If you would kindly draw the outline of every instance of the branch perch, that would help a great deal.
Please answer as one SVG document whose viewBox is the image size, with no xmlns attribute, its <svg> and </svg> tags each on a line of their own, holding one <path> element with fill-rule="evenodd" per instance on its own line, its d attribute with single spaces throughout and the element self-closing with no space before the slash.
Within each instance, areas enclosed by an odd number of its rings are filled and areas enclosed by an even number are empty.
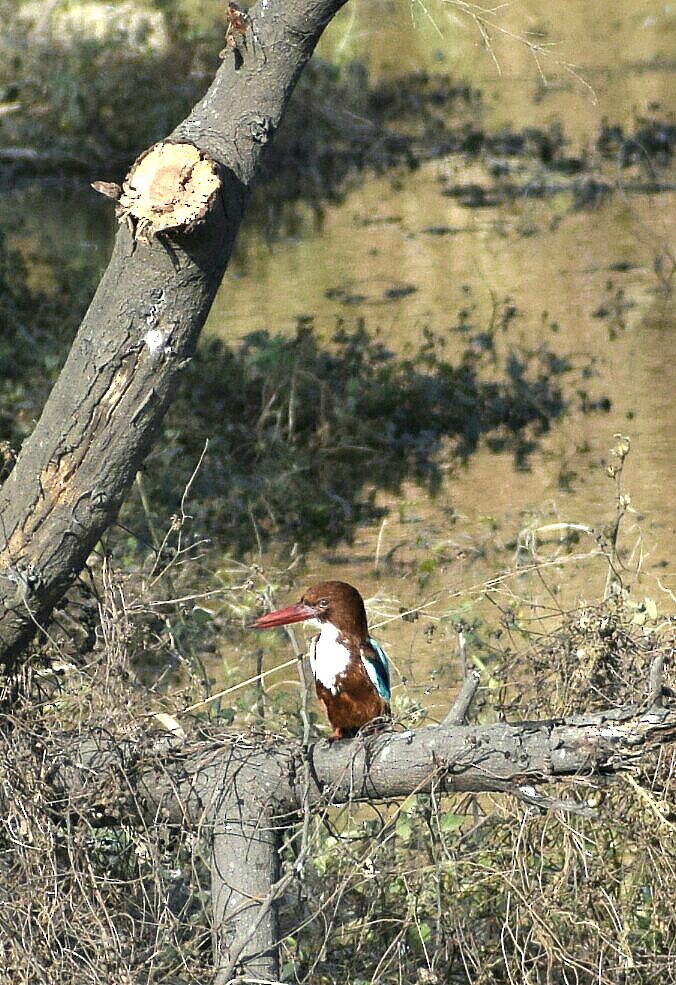
<svg viewBox="0 0 676 985">
<path fill-rule="evenodd" d="M 53 804 L 68 804 L 72 813 L 81 793 L 83 810 L 92 811 L 91 782 L 102 790 L 133 784 L 136 802 L 143 803 L 149 824 L 161 817 L 168 824 L 193 826 L 212 835 L 212 884 L 216 981 L 222 985 L 232 976 L 273 981 L 279 977 L 278 896 L 287 883 L 280 873 L 279 849 L 284 831 L 320 809 L 348 802 L 402 799 L 415 792 L 434 792 L 435 797 L 456 792 L 499 792 L 511 794 L 539 809 L 591 813 L 591 808 L 541 792 L 539 786 L 575 777 L 586 785 L 596 777 L 605 779 L 635 768 L 637 760 L 676 739 L 676 702 L 666 692 L 660 705 L 609 709 L 567 719 L 465 726 L 445 725 L 359 737 L 330 745 L 323 741 L 304 748 L 298 741 L 284 741 L 265 732 L 207 738 L 173 751 L 149 735 L 142 741 L 116 740 L 106 733 L 72 737 L 47 734 L 33 746 L 37 770 L 48 778 L 54 790 Z M 14 720 L 0 715 L 0 739 L 15 728 Z M 7 809 L 5 788 L 0 786 L 0 811 Z M 99 816 L 83 815 L 86 824 L 101 824 Z"/>
<path fill-rule="evenodd" d="M 445 726 L 458 725 L 462 725 L 465 720 L 467 713 L 479 687 L 480 681 L 480 673 L 476 670 L 472 670 L 466 677 L 460 691 L 457 696 L 447 715 L 441 724 Z"/>
</svg>

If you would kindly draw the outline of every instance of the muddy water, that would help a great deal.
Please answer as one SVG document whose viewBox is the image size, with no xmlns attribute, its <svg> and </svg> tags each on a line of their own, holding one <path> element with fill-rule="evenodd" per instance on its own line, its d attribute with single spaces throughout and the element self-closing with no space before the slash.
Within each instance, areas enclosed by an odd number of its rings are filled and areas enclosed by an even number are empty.
<svg viewBox="0 0 676 985">
<path fill-rule="evenodd" d="M 413 0 L 409 5 L 395 0 L 377 0 L 369 4 L 350 4 L 335 21 L 319 46 L 319 53 L 334 59 L 365 58 L 374 76 L 395 76 L 406 72 L 447 70 L 476 84 L 487 100 L 489 125 L 544 123 L 554 115 L 563 120 L 571 139 L 586 144 L 603 116 L 624 124 L 651 102 L 668 103 L 676 52 L 674 34 L 676 11 L 672 3 L 619 0 L 611 5 L 589 3 L 584 0 L 569 0 L 564 4 L 553 4 L 547 0 L 524 0 L 506 5 L 453 3 L 440 0 Z M 475 21 L 470 12 L 472 7 L 496 8 L 497 13 Z"/>
<path fill-rule="evenodd" d="M 394 659 L 397 694 L 425 705 L 434 716 L 442 713 L 457 672 L 453 617 L 499 625 L 502 610 L 515 613 L 509 631 L 523 639 L 547 626 L 579 598 L 599 598 L 607 573 L 594 536 L 616 513 L 616 489 L 605 473 L 615 433 L 631 436 L 631 451 L 621 483 L 633 507 L 623 525 L 620 544 L 627 582 L 665 611 L 673 610 L 676 515 L 673 496 L 676 363 L 672 300 L 666 290 L 674 228 L 673 193 L 637 194 L 622 188 L 586 207 L 576 209 L 573 188 L 561 178 L 557 193 L 543 198 L 528 194 L 528 180 L 517 198 L 487 207 L 468 207 L 445 191 L 458 184 L 492 185 L 485 164 L 511 165 L 498 159 L 480 164 L 453 155 L 425 163 L 417 170 L 364 178 L 340 202 L 317 213 L 299 205 L 272 240 L 261 230 L 260 215 L 249 219 L 205 330 L 232 341 L 258 329 L 294 333 L 297 315 L 312 315 L 318 331 L 329 341 L 339 317 L 350 323 L 360 317 L 400 354 L 418 345 L 425 327 L 447 336 L 446 359 L 465 348 L 467 338 L 454 330 L 464 308 L 478 334 L 506 298 L 518 310 L 504 346 L 521 341 L 531 347 L 543 343 L 574 366 L 562 383 L 571 406 L 518 469 L 512 454 L 483 446 L 461 467 L 449 449 L 441 458 L 447 477 L 435 498 L 408 483 L 396 499 L 378 492 L 378 502 L 389 510 L 382 524 L 360 529 L 353 544 L 328 551 L 317 547 L 294 569 L 291 596 L 313 580 L 330 576 L 353 581 L 367 594 L 373 624 Z M 638 113 L 666 119 L 674 61 L 674 5 L 623 0 L 611 4 L 523 2 L 509 6 L 481 29 L 461 5 L 376 0 L 349 4 L 320 43 L 320 56 L 340 62 L 365 60 L 374 81 L 422 69 L 466 80 L 482 93 L 480 124 L 488 130 L 562 124 L 571 155 L 588 153 L 593 174 L 609 181 L 650 178 L 650 168 L 637 166 L 630 175 L 599 157 L 594 144 L 604 117 L 630 130 Z M 74 251 L 107 250 L 100 237 L 101 215 L 75 220 L 69 204 L 61 215 L 52 201 L 54 240 Z M 253 665 L 247 641 L 234 668 L 231 640 L 210 668 L 219 681 L 227 664 L 229 681 L 246 678 Z M 23 241 L 33 245 L 49 236 L 50 218 L 26 192 L 27 214 L 41 217 L 24 226 Z M 263 639 L 267 667 L 290 655 L 269 637 Z M 585 413 L 575 392 L 582 388 L 609 409 Z M 269 571 L 278 571 L 288 560 L 278 550 L 256 559 Z M 294 686 L 288 671 L 267 681 L 276 691 Z M 576 542 L 566 536 L 565 523 L 590 527 Z M 490 653 L 490 631 L 481 626 L 481 660 Z"/>
<path fill-rule="evenodd" d="M 527 532 L 555 523 L 577 523 L 599 530 L 615 515 L 616 490 L 605 471 L 616 432 L 631 437 L 631 450 L 621 482 L 632 503 L 619 540 L 627 579 L 639 596 L 653 596 L 663 611 L 673 611 L 676 512 L 674 508 L 676 354 L 672 302 L 656 269 L 667 270 L 674 229 L 673 193 L 634 196 L 620 189 L 590 208 L 576 209 L 568 186 L 543 200 L 523 194 L 512 202 L 488 208 L 469 208 L 441 192 L 452 183 L 488 180 L 486 170 L 457 156 L 430 162 L 417 171 L 367 179 L 339 205 L 327 207 L 321 218 L 296 216 L 293 233 L 270 244 L 249 226 L 213 310 L 207 329 L 230 338 L 261 328 L 291 332 L 298 314 L 313 314 L 317 328 L 329 339 L 337 318 L 363 317 L 398 353 L 417 343 L 425 326 L 444 333 L 457 323 L 458 311 L 470 305 L 477 330 L 488 323 L 497 300 L 509 298 L 519 313 L 515 334 L 531 346 L 544 340 L 576 368 L 566 385 L 568 396 L 583 385 L 592 398 L 608 400 L 606 412 L 584 413 L 575 401 L 530 457 L 527 469 L 516 469 L 512 455 L 483 448 L 459 471 L 449 454 L 447 481 L 434 499 L 410 484 L 399 499 L 379 498 L 390 511 L 382 526 L 362 529 L 349 549 L 311 553 L 298 580 L 299 587 L 321 577 L 342 577 L 359 585 L 371 598 L 371 614 L 406 683 L 405 693 L 439 715 L 455 672 L 455 633 L 447 617 L 499 619 L 499 608 L 516 610 L 524 636 L 544 628 L 559 610 L 602 593 L 607 569 L 590 534 L 571 544 L 560 527 L 529 538 Z M 602 5 L 531 3 L 514 4 L 492 30 L 489 52 L 474 21 L 453 4 L 404 5 L 384 2 L 347 8 L 322 44 L 320 53 L 337 59 L 366 58 L 375 77 L 423 68 L 459 74 L 482 91 L 484 126 L 541 126 L 560 119 L 573 153 L 588 151 L 599 176 L 621 178 L 613 163 L 601 162 L 593 147 L 604 116 L 626 127 L 650 107 L 664 115 L 674 51 L 669 45 L 671 4 L 614 3 L 611 17 Z M 484 584 L 509 571 L 486 602 Z M 450 330 L 447 355 L 464 340 Z M 555 47 L 535 52 L 517 38 Z M 420 613 L 413 623 L 401 618 L 400 609 Z"/>
</svg>

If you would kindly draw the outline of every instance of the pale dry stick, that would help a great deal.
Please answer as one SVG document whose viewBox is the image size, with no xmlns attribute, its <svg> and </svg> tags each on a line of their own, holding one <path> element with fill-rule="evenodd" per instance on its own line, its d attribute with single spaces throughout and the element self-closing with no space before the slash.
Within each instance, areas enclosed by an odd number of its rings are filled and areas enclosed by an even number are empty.
<svg viewBox="0 0 676 985">
<path fill-rule="evenodd" d="M 399 945 L 405 935 L 408 927 L 404 924 L 393 938 L 380 958 L 373 973 L 372 982 L 377 982 L 383 980 L 384 972 L 386 964 L 386 960 L 389 959 L 391 953 L 395 952 L 399 949 Z"/>
<path fill-rule="evenodd" d="M 569 532 L 584 533 L 593 538 L 598 539 L 598 531 L 587 525 L 569 522 L 558 522 L 535 527 L 526 527 L 521 529 L 517 537 L 517 544 L 514 555 L 514 564 L 518 569 L 520 556 L 525 553 L 529 557 L 535 559 L 537 555 L 538 537 L 544 534 Z M 542 576 L 542 572 L 538 569 L 535 573 L 541 581 L 550 597 L 556 602 L 551 590 Z M 560 613 L 560 605 L 555 607 Z M 560 537 L 559 542 L 559 549 L 562 542 Z"/>
<path fill-rule="evenodd" d="M 648 806 L 653 812 L 661 823 L 672 832 L 676 832 L 676 825 L 672 823 L 656 799 L 643 787 L 638 783 L 630 773 L 626 773 L 625 778 L 635 792 Z"/>
<path fill-rule="evenodd" d="M 461 675 L 463 682 L 461 689 L 443 721 L 441 726 L 463 725 L 468 710 L 479 686 L 480 678 L 479 672 L 475 669 L 468 674 L 467 665 L 467 643 L 465 635 L 462 629 L 457 629 L 458 643 L 458 653 Z"/>
<path fill-rule="evenodd" d="M 617 593 L 622 586 L 622 580 L 619 568 L 621 564 L 617 551 L 617 543 L 621 522 L 625 514 L 625 510 L 619 509 L 616 516 L 609 533 L 609 549 L 602 549 L 602 552 L 606 559 L 608 568 L 604 593 L 604 601 Z"/>
<path fill-rule="evenodd" d="M 465 677 L 462 687 L 449 711 L 447 715 L 443 720 L 440 727 L 457 726 L 463 725 L 468 710 L 475 696 L 480 684 L 480 673 L 474 669 Z"/>
<path fill-rule="evenodd" d="M 173 529 L 173 523 L 170 527 L 163 541 L 161 542 L 151 514 L 150 505 L 146 491 L 141 471 L 136 474 L 135 481 L 151 540 L 151 545 L 156 557 L 154 568 L 160 555 L 161 550 Z"/>
<path fill-rule="evenodd" d="M 443 600 L 440 592 L 428 602 L 421 604 L 375 623 L 371 628 L 376 629 L 412 614 L 419 613 L 441 603 L 463 597 L 469 597 L 483 594 L 491 589 L 498 588 L 505 582 L 514 577 L 522 577 L 527 574 L 551 567 L 560 567 L 575 562 L 605 556 L 605 552 L 599 549 L 582 554 L 571 555 L 563 559 L 559 558 L 553 560 L 526 565 L 516 570 L 509 570 L 486 581 L 469 587 L 465 590 L 456 590 L 443 595 Z M 428 613 L 430 618 L 442 618 Z"/>
<path fill-rule="evenodd" d="M 594 536 L 596 532 L 593 528 L 587 525 L 573 522 L 556 522 L 539 526 L 532 531 L 535 534 L 550 533 L 568 531 L 568 530 L 585 533 Z"/>
<path fill-rule="evenodd" d="M 149 607 L 167 605 L 175 605 L 181 603 L 201 600 L 223 595 L 224 589 L 215 589 L 206 592 L 167 599 L 153 600 L 149 600 L 143 604 Z"/>
<path fill-rule="evenodd" d="M 424 936 L 422 932 L 418 915 L 418 909 L 415 901 L 409 910 L 412 915 L 421 943 L 427 967 L 431 972 L 432 964 Z M 408 896 L 409 900 L 417 901 L 416 895 L 412 892 L 404 873 L 402 880 Z"/>
<path fill-rule="evenodd" d="M 208 450 L 209 441 L 208 437 L 196 465 L 184 488 L 180 503 L 181 517 L 173 519 L 157 551 L 155 561 L 149 575 L 151 588 L 158 579 L 167 573 L 169 569 L 173 565 L 181 551 L 181 540 L 182 528 L 189 516 L 185 511 L 185 507 L 188 496 Z M 176 530 L 178 534 L 176 554 L 165 568 L 155 576 L 160 559 L 170 536 Z M 137 473 L 137 485 L 141 474 Z M 139 485 L 140 491 L 143 486 Z"/>
<path fill-rule="evenodd" d="M 263 555 L 263 547 L 262 542 L 259 531 L 253 511 L 250 505 L 249 508 L 249 517 L 252 525 L 256 540 L 257 546 L 258 555 L 261 559 Z"/>
<path fill-rule="evenodd" d="M 493 48 L 492 40 L 483 20 L 474 13 L 468 14 L 474 22 L 482 38 L 484 45 L 492 60 L 495 66 L 498 76 L 502 78 L 502 69 Z M 542 75 L 539 64 L 536 60 L 540 74 Z M 461 8 L 466 5 L 458 4 Z M 468 13 L 465 9 L 463 12 Z"/>
<path fill-rule="evenodd" d="M 413 0 L 411 7 L 411 20 L 414 27 L 415 27 L 413 13 L 414 6 L 419 6 L 422 10 L 426 18 L 431 24 L 438 35 L 443 40 L 444 38 L 443 33 L 429 11 L 423 0 Z"/>
<path fill-rule="evenodd" d="M 172 569 L 179 565 L 181 556 L 185 554 L 191 555 L 201 544 L 209 542 L 204 539 L 184 549 L 182 545 L 182 530 L 188 516 L 185 510 L 186 501 L 206 454 L 208 447 L 208 438 L 198 461 L 183 491 L 180 504 L 181 517 L 174 515 L 161 543 L 155 528 L 140 471 L 136 476 L 136 482 L 156 555 L 148 577 L 149 581 L 143 585 L 144 592 L 152 589 L 161 579 L 165 579 L 172 594 L 175 590 Z M 170 537 L 176 532 L 176 549 L 166 565 L 159 571 L 159 566 Z M 155 603 L 140 600 L 135 607 L 142 611 Z M 207 677 L 201 660 L 193 655 L 193 661 L 197 660 L 204 682 Z M 185 614 L 179 609 L 177 617 L 181 624 L 185 624 Z M 165 622 L 172 638 L 172 646 L 175 646 L 171 626 L 165 617 Z M 163 604 L 168 604 L 164 599 Z"/>
<path fill-rule="evenodd" d="M 186 562 L 180 560 L 182 556 L 194 552 L 197 548 L 211 543 L 210 538 L 202 538 L 186 547 L 182 547 L 183 539 L 183 527 L 188 519 L 192 519 L 192 515 L 185 513 L 185 499 L 196 476 L 206 451 L 206 446 L 192 475 L 184 489 L 180 505 L 181 517 L 174 515 L 171 519 L 171 523 L 160 547 L 151 575 L 151 578 L 155 572 L 163 551 L 172 533 L 177 532 L 176 548 L 169 562 L 163 570 L 158 572 L 150 586 L 151 587 L 173 567 Z M 193 555 L 190 560 L 198 560 Z"/>
<path fill-rule="evenodd" d="M 184 488 L 180 505 L 182 519 L 192 518 L 185 511 L 185 505 L 192 486 L 198 474 L 208 450 L 209 444 L 209 438 L 207 438 L 202 451 L 193 471 Z"/>
<path fill-rule="evenodd" d="M 456 632 L 458 640 L 458 655 L 461 677 L 464 680 L 467 676 L 467 639 L 462 628 L 457 628 Z"/>
<path fill-rule="evenodd" d="M 294 658 L 261 673 L 253 676 L 212 695 L 207 698 L 195 703 L 184 710 L 185 712 L 189 712 L 206 705 L 226 695 L 265 678 L 269 675 L 297 663 L 297 657 Z"/>
<path fill-rule="evenodd" d="M 516 935 L 510 924 L 510 916 L 512 908 L 512 894 L 508 891 L 506 895 L 505 904 L 505 911 L 500 932 L 500 944 L 504 969 L 508 975 L 509 985 L 518 985 L 513 977 L 510 965 L 510 953 L 514 953 L 519 952 L 523 955 L 523 950 L 520 946 Z M 506 938 L 508 938 L 512 945 L 508 948 L 506 945 Z M 514 922 L 518 932 L 518 921 Z"/>
<path fill-rule="evenodd" d="M 274 691 L 284 688 L 285 689 L 296 688 L 300 690 L 302 686 L 298 680 L 290 680 L 287 676 L 283 679 L 275 682 L 269 685 L 266 690 L 266 694 L 270 694 Z"/>
<path fill-rule="evenodd" d="M 465 930 L 460 919 L 457 916 L 454 921 L 455 931 L 455 938 L 457 942 L 458 949 L 467 980 L 469 982 L 477 980 L 480 968 L 477 960 L 476 953 L 477 949 L 472 946 L 467 940 Z M 468 961 L 472 961 L 473 965 L 473 971 L 469 969 Z"/>
<path fill-rule="evenodd" d="M 676 594 L 670 589 L 664 585 L 663 585 L 661 580 L 657 577 L 657 584 L 661 591 L 668 595 L 668 596 L 675 605 L 676 603 Z"/>
<path fill-rule="evenodd" d="M 263 647 L 258 647 L 256 653 L 256 669 L 257 673 L 256 696 L 256 707 L 257 713 L 261 720 L 265 718 L 265 690 L 263 686 L 263 681 L 262 677 L 263 669 L 263 661 L 264 651 Z"/>
<path fill-rule="evenodd" d="M 386 517 L 384 517 L 381 523 L 377 539 L 374 564 L 374 570 L 377 574 L 379 570 L 381 548 L 384 531 L 388 521 Z"/>
<path fill-rule="evenodd" d="M 445 0 L 446 3 L 456 8 L 472 20 L 479 31 L 500 76 L 502 71 L 492 46 L 490 31 L 494 31 L 528 48 L 535 62 L 542 82 L 546 86 L 548 82 L 540 60 L 543 55 L 548 56 L 552 54 L 550 50 L 554 43 L 535 43 L 523 34 L 516 34 L 490 18 L 507 4 L 501 4 L 493 8 L 484 8 L 477 4 L 468 2 L 464 0 Z M 598 102 L 595 91 L 589 82 L 578 72 L 573 64 L 558 58 L 554 58 L 554 64 L 560 66 L 588 90 L 594 103 Z"/>
<path fill-rule="evenodd" d="M 248 976 L 242 977 L 241 976 L 233 981 L 238 985 L 286 985 L 286 984 L 277 979 L 267 979 L 247 977 Z"/>
<path fill-rule="evenodd" d="M 648 701 L 650 707 L 662 705 L 663 687 L 663 674 L 666 655 L 662 653 L 657 655 L 651 663 L 649 678 Z"/>
</svg>

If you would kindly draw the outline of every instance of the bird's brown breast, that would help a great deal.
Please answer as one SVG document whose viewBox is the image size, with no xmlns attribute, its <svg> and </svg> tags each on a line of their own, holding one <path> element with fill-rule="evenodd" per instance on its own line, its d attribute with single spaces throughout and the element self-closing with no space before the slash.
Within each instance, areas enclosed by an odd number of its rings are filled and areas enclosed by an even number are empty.
<svg viewBox="0 0 676 985">
<path fill-rule="evenodd" d="M 357 729 L 376 718 L 389 714 L 389 707 L 376 691 L 366 672 L 362 660 L 351 660 L 346 670 L 335 679 L 335 693 L 317 680 L 316 685 L 317 696 L 324 705 L 333 728 L 346 729 Z"/>
</svg>

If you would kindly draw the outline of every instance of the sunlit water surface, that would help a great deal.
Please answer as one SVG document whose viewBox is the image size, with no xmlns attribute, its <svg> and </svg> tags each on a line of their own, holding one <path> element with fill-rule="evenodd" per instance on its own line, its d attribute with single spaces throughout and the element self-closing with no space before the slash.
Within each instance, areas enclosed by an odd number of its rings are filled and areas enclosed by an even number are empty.
<svg viewBox="0 0 676 985">
<path fill-rule="evenodd" d="M 662 612 L 673 610 L 676 515 L 674 508 L 674 453 L 676 345 L 669 295 L 655 268 L 667 269 L 674 224 L 673 193 L 634 196 L 619 189 L 596 205 L 576 210 L 568 190 L 544 199 L 522 197 L 507 205 L 471 209 L 441 192 L 445 183 L 473 181 L 477 166 L 453 156 L 424 164 L 419 170 L 364 178 L 339 204 L 326 206 L 321 217 L 299 205 L 286 232 L 270 240 L 256 215 L 248 219 L 205 330 L 233 342 L 258 329 L 294 333 L 298 315 L 309 315 L 328 342 L 340 317 L 350 324 L 360 317 L 398 353 L 417 345 L 425 328 L 448 335 L 447 359 L 467 341 L 453 331 L 460 309 L 471 307 L 471 321 L 479 332 L 505 298 L 518 309 L 511 341 L 535 345 L 542 341 L 576 367 L 564 385 L 572 399 L 586 367 L 594 370 L 583 386 L 594 399 L 608 398 L 610 410 L 583 414 L 575 400 L 519 470 L 511 454 L 482 447 L 459 469 L 449 449 L 446 480 L 435 498 L 409 483 L 397 499 L 378 494 L 379 503 L 390 510 L 381 524 L 359 529 L 353 543 L 330 551 L 318 547 L 303 558 L 292 594 L 321 577 L 349 579 L 368 597 L 373 626 L 394 657 L 396 690 L 424 703 L 434 716 L 443 713 L 456 672 L 456 634 L 447 616 L 486 617 L 497 625 L 500 611 L 517 601 L 523 628 L 541 629 L 578 600 L 599 598 L 607 572 L 592 535 L 569 544 L 561 527 L 528 538 L 526 531 L 561 521 L 601 529 L 616 513 L 615 488 L 605 473 L 615 433 L 629 435 L 632 447 L 621 485 L 633 504 L 620 539 L 627 583 L 656 600 Z M 336 60 L 365 59 L 374 79 L 424 68 L 467 80 L 482 92 L 486 128 L 542 126 L 559 119 L 575 153 L 592 150 L 603 117 L 630 129 L 636 115 L 652 110 L 665 117 L 673 60 L 673 4 L 620 1 L 608 6 L 569 0 L 564 4 L 526 2 L 510 5 L 486 46 L 476 24 L 451 3 L 362 2 L 344 9 L 320 45 L 320 55 Z M 57 206 L 23 237 L 50 235 L 50 219 L 71 250 L 104 250 L 96 222 Z M 233 673 L 230 643 L 209 668 L 221 680 L 221 658 L 231 669 L 229 680 L 246 677 L 253 665 L 246 645 L 236 657 L 242 666 Z M 265 567 L 280 568 L 279 550 L 256 559 Z M 413 622 L 400 617 L 407 609 L 420 613 Z M 285 674 L 267 683 L 284 689 Z M 603 305 L 612 311 L 607 317 L 594 316 Z M 285 657 L 278 644 L 270 660 Z"/>
<path fill-rule="evenodd" d="M 327 206 L 320 220 L 297 217 L 292 236 L 270 244 L 249 224 L 209 319 L 208 329 L 230 339 L 257 329 L 293 331 L 296 315 L 313 314 L 317 328 L 329 339 L 338 318 L 364 317 L 397 352 L 417 343 L 425 326 L 442 333 L 457 323 L 458 310 L 473 304 L 472 321 L 479 329 L 488 323 L 496 301 L 509 297 L 521 315 L 515 331 L 528 345 L 544 340 L 581 371 L 594 366 L 584 385 L 596 397 L 612 402 L 608 413 L 584 414 L 575 408 L 554 424 L 522 471 L 510 455 L 481 448 L 461 470 L 452 473 L 438 496 L 431 498 L 411 484 L 398 499 L 379 498 L 389 509 L 385 523 L 361 530 L 352 546 L 307 557 L 300 584 L 326 577 L 350 579 L 370 596 L 373 621 L 406 680 L 406 691 L 440 715 L 455 671 L 455 632 L 444 617 L 482 615 L 498 623 L 497 606 L 528 602 L 517 610 L 536 633 L 578 600 L 600 597 L 606 580 L 606 563 L 593 555 L 597 544 L 592 536 L 566 546 L 561 531 L 543 531 L 530 557 L 519 550 L 518 561 L 546 565 L 499 581 L 486 604 L 485 582 L 516 566 L 518 545 L 528 542 L 526 530 L 561 521 L 601 528 L 613 518 L 616 490 L 606 473 L 610 449 L 620 432 L 632 439 L 622 484 L 636 512 L 628 516 L 620 542 L 627 566 L 626 580 L 640 596 L 649 594 L 665 612 L 673 610 L 676 342 L 670 300 L 654 270 L 673 242 L 673 194 L 633 197 L 620 191 L 590 209 L 575 210 L 566 191 L 546 200 L 522 198 L 506 206 L 468 209 L 441 192 L 444 181 L 472 181 L 472 168 L 458 156 L 427 164 L 414 173 L 367 179 L 338 206 Z M 444 70 L 468 80 L 482 92 L 486 127 L 545 125 L 558 118 L 571 143 L 571 152 L 591 151 L 604 117 L 630 129 L 636 115 L 657 104 L 667 113 L 673 47 L 670 47 L 671 4 L 615 3 L 610 17 L 607 8 L 576 1 L 555 8 L 550 3 L 519 3 L 499 22 L 508 33 L 494 32 L 490 53 L 473 22 L 450 4 L 358 3 L 345 10 L 322 43 L 320 53 L 334 58 L 366 58 L 375 76 L 425 69 Z M 616 319 L 593 317 L 612 298 L 622 297 Z M 517 39 L 520 35 L 553 48 L 535 53 Z M 414 286 L 415 292 L 389 301 L 388 290 Z M 413 623 L 400 618 L 400 609 L 415 609 L 421 614 Z M 558 333 L 543 332 L 543 312 L 558 325 Z M 446 355 L 466 340 L 451 331 Z M 362 295 L 364 302 L 349 306 L 337 298 Z M 447 227 L 447 236 L 428 231 Z"/>
</svg>

